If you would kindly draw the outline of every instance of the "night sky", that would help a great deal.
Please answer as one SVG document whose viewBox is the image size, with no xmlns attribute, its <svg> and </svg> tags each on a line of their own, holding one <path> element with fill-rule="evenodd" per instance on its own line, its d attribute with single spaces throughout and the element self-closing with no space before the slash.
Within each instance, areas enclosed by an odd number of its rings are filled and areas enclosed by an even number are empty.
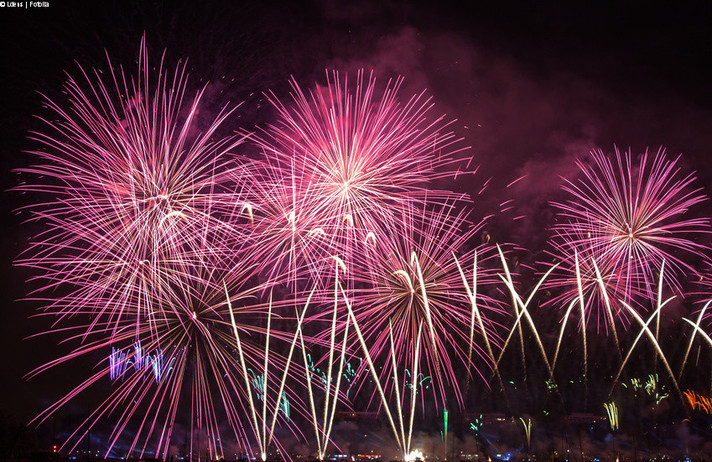
<svg viewBox="0 0 712 462">
<path fill-rule="evenodd" d="M 456 190 L 472 192 L 492 176 L 490 190 L 476 206 L 476 213 L 492 213 L 500 202 L 514 198 L 516 215 L 527 214 L 516 229 L 506 226 L 507 217 L 494 219 L 490 232 L 496 241 L 512 241 L 536 253 L 542 248 L 550 218 L 547 202 L 557 195 L 561 176 L 571 175 L 575 160 L 596 146 L 611 152 L 615 145 L 635 153 L 664 146 L 673 154 L 683 153 L 685 166 L 695 170 L 706 193 L 712 194 L 712 16 L 708 2 L 695 1 L 658 7 L 651 2 L 552 2 L 546 6 L 534 2 L 416 2 L 394 1 L 235 2 L 148 1 L 86 2 L 49 0 L 49 8 L 0 8 L 0 170 L 2 177 L 0 275 L 0 414 L 25 423 L 75 382 L 72 369 L 54 371 L 26 382 L 22 375 L 58 355 L 57 338 L 25 339 L 48 327 L 47 320 L 29 317 L 36 311 L 33 303 L 20 301 L 32 288 L 30 272 L 12 265 L 38 227 L 21 223 L 24 215 L 15 212 L 27 199 L 9 190 L 18 183 L 13 169 L 30 164 L 28 132 L 41 126 L 33 116 L 46 114 L 40 93 L 61 100 L 65 71 L 77 75 L 77 66 L 106 68 L 106 54 L 132 71 L 143 33 L 154 59 L 165 50 L 169 65 L 187 57 L 193 89 L 210 82 L 206 99 L 217 113 L 225 103 L 242 103 L 234 119 L 236 130 L 263 126 L 275 115 L 261 92 L 269 91 L 286 100 L 291 76 L 305 88 L 325 81 L 324 69 L 345 71 L 372 70 L 380 82 L 403 75 L 402 96 L 426 90 L 435 103 L 434 113 L 458 120 L 451 126 L 471 149 L 481 167 L 476 179 L 456 183 Z M 526 173 L 527 178 L 508 190 L 504 186 Z"/>
</svg>

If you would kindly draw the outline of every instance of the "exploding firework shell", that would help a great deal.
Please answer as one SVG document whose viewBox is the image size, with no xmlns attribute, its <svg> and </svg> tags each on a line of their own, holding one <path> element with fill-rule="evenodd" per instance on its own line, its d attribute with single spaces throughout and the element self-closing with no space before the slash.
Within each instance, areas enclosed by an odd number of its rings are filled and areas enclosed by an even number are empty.
<svg viewBox="0 0 712 462">
<path fill-rule="evenodd" d="M 708 247 L 699 239 L 710 232 L 708 219 L 690 216 L 690 209 L 707 199 L 694 185 L 695 176 L 682 174 L 678 158 L 670 160 L 661 148 L 654 156 L 645 151 L 635 162 L 630 152 L 622 154 L 617 150 L 611 157 L 599 150 L 591 152 L 591 164 L 579 160 L 580 175 L 574 180 L 566 180 L 563 189 L 571 199 L 553 204 L 558 211 L 551 253 L 560 266 L 547 284 L 551 288 L 562 288 L 563 292 L 552 300 L 564 307 L 578 296 L 577 260 L 588 316 L 600 323 L 611 316 L 603 312 L 606 301 L 612 305 L 616 317 L 626 319 L 620 301 L 643 307 L 641 300 L 655 299 L 659 275 L 664 262 L 664 285 L 680 291 L 686 277 L 698 274 L 697 263 L 706 259 Z M 601 276 L 599 281 L 594 262 Z"/>
<path fill-rule="evenodd" d="M 436 190 L 435 179 L 454 176 L 459 153 L 466 149 L 449 129 L 444 117 L 430 117 L 432 102 L 422 94 L 414 96 L 403 105 L 397 97 L 402 80 L 390 81 L 380 93 L 372 74 L 367 79 L 361 71 L 353 82 L 336 72 L 327 73 L 327 85 L 310 90 L 307 95 L 294 81 L 291 104 L 284 104 L 273 95 L 268 96 L 279 114 L 280 121 L 253 138 L 265 155 L 287 171 L 297 172 L 301 180 L 300 189 L 297 194 L 304 208 L 308 209 L 326 225 L 343 231 L 349 227 L 379 233 L 387 229 L 413 203 L 432 203 L 456 196 L 452 192 Z"/>
<path fill-rule="evenodd" d="M 139 75 L 133 80 L 121 70 L 112 69 L 108 79 L 98 71 L 90 72 L 82 70 L 83 82 L 70 78 L 67 88 L 69 110 L 53 100 L 46 103 L 57 120 L 46 119 L 49 130 L 32 134 L 40 147 L 32 152 L 40 162 L 20 172 L 32 175 L 32 182 L 16 188 L 48 198 L 28 207 L 34 219 L 45 225 L 46 230 L 34 238 L 28 251 L 15 263 L 38 270 L 41 294 L 59 288 L 66 295 L 46 301 L 48 311 L 67 316 L 90 306 L 97 319 L 115 320 L 134 312 L 128 303 L 137 303 L 143 306 L 140 312 L 147 316 L 165 309 L 160 297 L 153 296 L 189 278 L 195 267 L 212 266 L 230 250 L 215 245 L 227 242 L 225 236 L 241 233 L 230 222 L 242 186 L 235 182 L 239 168 L 229 152 L 243 140 L 234 137 L 220 138 L 215 134 L 230 112 L 224 110 L 201 131 L 197 118 L 203 90 L 189 99 L 185 64 L 179 65 L 173 74 L 161 67 L 155 80 L 150 76 L 146 46 L 142 43 L 138 61 Z"/>
</svg>

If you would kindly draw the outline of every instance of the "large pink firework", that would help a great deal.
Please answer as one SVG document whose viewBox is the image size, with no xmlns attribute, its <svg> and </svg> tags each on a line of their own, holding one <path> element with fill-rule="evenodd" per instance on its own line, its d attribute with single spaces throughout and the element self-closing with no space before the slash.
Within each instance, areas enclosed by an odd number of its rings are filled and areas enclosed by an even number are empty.
<svg viewBox="0 0 712 462">
<path fill-rule="evenodd" d="M 452 192 L 438 191 L 436 179 L 454 175 L 454 165 L 462 148 L 443 117 L 431 117 L 432 102 L 421 93 L 402 104 L 398 98 L 401 79 L 379 88 L 373 75 L 366 78 L 361 71 L 353 82 L 338 73 L 327 74 L 327 85 L 310 90 L 307 95 L 294 81 L 291 104 L 282 103 L 275 96 L 269 96 L 279 115 L 279 121 L 254 139 L 266 156 L 282 168 L 299 176 L 301 185 L 296 197 L 302 209 L 307 210 L 320 220 L 323 228 L 329 227 L 336 233 L 351 227 L 378 233 L 397 219 L 403 208 L 415 203 L 433 202 L 455 196 Z"/>
<path fill-rule="evenodd" d="M 660 270 L 665 264 L 663 285 L 679 291 L 685 279 L 698 274 L 697 263 L 705 259 L 708 248 L 701 238 L 710 231 L 708 219 L 692 216 L 690 209 L 707 199 L 698 189 L 694 187 L 695 175 L 682 173 L 678 158 L 670 159 L 661 148 L 654 156 L 646 152 L 634 160 L 630 152 L 622 154 L 617 150 L 611 157 L 598 150 L 591 153 L 591 164 L 579 160 L 580 176 L 566 182 L 562 189 L 571 197 L 565 202 L 553 204 L 559 211 L 554 229 L 555 234 L 553 255 L 562 265 L 548 285 L 564 287 L 565 292 L 554 300 L 565 305 L 578 296 L 578 277 L 589 309 L 589 317 L 607 302 L 615 306 L 622 300 L 628 303 L 639 303 L 642 298 L 655 300 Z M 622 310 L 615 309 L 615 317 L 625 317 Z M 600 324 L 603 315 L 599 310 L 596 321 Z M 576 274 L 578 261 L 579 278 Z"/>
<path fill-rule="evenodd" d="M 190 277 L 195 266 L 214 266 L 229 250 L 218 246 L 229 241 L 224 236 L 239 233 L 231 224 L 240 190 L 238 169 L 228 153 L 241 139 L 216 137 L 216 132 L 231 111 L 223 111 L 205 126 L 197 120 L 203 89 L 190 98 L 184 63 L 171 73 L 161 66 L 155 79 L 151 74 L 146 47 L 142 42 L 138 63 L 138 77 L 133 79 L 114 67 L 107 77 L 97 70 L 90 72 L 82 70 L 83 82 L 70 78 L 66 87 L 68 106 L 48 100 L 47 105 L 54 114 L 53 119 L 45 119 L 48 130 L 32 134 L 40 146 L 33 153 L 40 162 L 20 172 L 31 175 L 31 180 L 17 188 L 40 196 L 44 200 L 29 207 L 34 220 L 40 221 L 46 230 L 33 239 L 30 249 L 16 264 L 37 269 L 42 294 L 57 290 L 64 295 L 45 299 L 49 312 L 70 316 L 76 311 L 91 309 L 97 319 L 117 320 L 129 313 L 153 316 L 165 309 L 161 297 L 154 296 Z M 141 310 L 133 310 L 129 303 L 139 304 Z"/>
</svg>

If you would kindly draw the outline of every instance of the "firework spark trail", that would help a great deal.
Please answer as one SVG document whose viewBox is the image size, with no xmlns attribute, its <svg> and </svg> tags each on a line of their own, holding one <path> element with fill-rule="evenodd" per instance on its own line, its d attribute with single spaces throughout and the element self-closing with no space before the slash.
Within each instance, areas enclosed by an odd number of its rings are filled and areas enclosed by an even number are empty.
<svg viewBox="0 0 712 462">
<path fill-rule="evenodd" d="M 307 175 L 296 167 L 293 162 L 288 166 L 279 166 L 272 157 L 249 165 L 250 174 L 246 182 L 246 197 L 250 207 L 250 217 L 256 260 L 261 261 L 267 280 L 284 280 L 294 292 L 303 283 L 312 285 L 320 282 L 324 260 L 337 251 L 330 237 L 332 230 L 325 221 L 308 202 L 308 198 L 314 196 L 316 192 L 306 179 Z"/>
<path fill-rule="evenodd" d="M 322 436 L 323 432 L 320 431 L 319 425 L 317 419 L 317 413 L 311 381 L 311 371 L 308 366 L 308 361 L 306 353 L 306 347 L 302 336 L 300 336 L 300 341 L 302 349 L 306 373 L 306 382 L 308 391 L 309 401 L 311 411 L 312 423 L 315 433 L 317 444 L 318 455 L 320 461 L 322 458 Z M 327 382 L 331 377 L 327 377 Z M 348 323 L 345 328 L 348 329 Z"/>
<path fill-rule="evenodd" d="M 430 337 L 434 350 L 435 366 L 436 370 L 440 370 L 440 355 L 438 351 L 438 344 L 433 323 L 431 311 L 422 271 L 421 265 L 416 252 L 412 252 L 410 262 L 411 266 L 415 266 L 417 273 L 418 280 L 421 291 L 427 324 L 430 332 Z M 420 331 L 421 327 L 419 325 L 418 343 L 420 342 Z M 415 355 L 417 359 L 418 349 L 416 349 Z M 392 327 L 390 333 L 392 338 Z M 389 322 L 389 327 L 391 327 L 390 320 Z"/>
<path fill-rule="evenodd" d="M 606 286 L 615 296 L 615 300 L 620 299 L 637 306 L 636 297 L 654 298 L 655 269 L 660 267 L 663 261 L 668 262 L 665 284 L 675 290 L 681 290 L 680 277 L 685 274 L 698 274 L 692 261 L 696 259 L 706 260 L 707 245 L 695 241 L 692 237 L 711 232 L 706 218 L 686 218 L 689 210 L 707 199 L 698 189 L 694 189 L 695 178 L 692 173 L 684 177 L 678 164 L 679 157 L 669 161 L 661 148 L 653 157 L 645 152 L 635 164 L 629 151 L 622 155 L 617 149 L 612 159 L 599 150 L 591 153 L 593 165 L 589 166 L 578 160 L 580 178 L 567 181 L 562 189 L 572 197 L 567 202 L 553 204 L 559 211 L 559 223 L 555 226 L 554 255 L 568 265 L 574 265 L 574 251 L 586 262 L 594 260 L 608 281 Z M 549 287 L 566 287 L 571 282 L 563 275 L 552 280 Z M 578 289 L 565 292 L 553 299 L 552 304 L 562 300 L 566 305 Z M 587 268 L 584 279 L 586 286 L 593 286 L 597 278 L 592 270 Z M 592 311 L 597 305 L 593 299 L 586 308 Z M 623 317 L 629 310 L 621 308 L 617 313 Z"/>
<path fill-rule="evenodd" d="M 338 290 L 340 283 L 339 276 L 339 272 L 342 271 L 346 274 L 346 266 L 342 259 L 337 256 L 334 256 L 335 265 L 334 268 L 334 305 L 331 329 L 328 358 L 327 375 L 327 383 L 328 387 L 325 394 L 323 420 L 324 424 L 329 421 L 328 417 L 329 401 L 331 396 L 330 389 L 330 383 L 332 379 L 332 373 L 334 349 L 336 337 L 336 333 L 338 314 Z M 338 391 L 338 387 L 335 393 L 334 400 L 336 401 Z M 344 330 L 348 330 L 348 325 L 345 325 Z M 338 376 L 341 377 L 341 370 Z M 323 454 L 319 454 L 323 457 Z"/>
<path fill-rule="evenodd" d="M 340 282 L 339 273 L 347 274 L 347 268 L 345 262 L 339 257 L 334 255 L 329 258 L 334 261 L 334 280 L 333 305 L 330 334 L 328 341 L 328 352 L 326 356 L 327 366 L 326 374 L 323 379 L 324 389 L 324 403 L 322 425 L 318 424 L 318 413 L 315 403 L 315 395 L 311 377 L 313 372 L 309 364 L 306 345 L 302 334 L 300 332 L 300 340 L 306 376 L 306 382 L 311 413 L 311 419 L 317 442 L 317 448 L 319 460 L 323 460 L 328 446 L 337 404 L 339 400 L 341 379 L 342 377 L 347 349 L 347 343 L 349 336 L 349 317 L 346 318 L 343 328 L 343 339 L 337 375 L 336 384 L 332 387 L 333 380 L 332 376 L 334 357 L 336 350 L 337 327 L 339 322 L 338 318 L 338 306 Z"/>
<path fill-rule="evenodd" d="M 546 365 L 550 377 L 553 378 L 553 371 L 536 326 L 528 310 L 528 307 L 533 299 L 539 288 L 549 275 L 556 267 L 555 264 L 538 282 L 525 302 L 521 298 L 514 285 L 509 268 L 501 248 L 497 246 L 499 254 L 505 274 L 504 276 L 500 274 L 499 276 L 505 284 L 510 292 L 515 310 L 516 320 L 501 350 L 500 355 L 495 363 L 496 367 L 499 363 L 514 330 L 518 327 L 521 336 L 521 319 L 523 315 L 526 318 L 533 333 L 538 346 Z M 521 339 L 523 348 L 523 336 Z"/>
<path fill-rule="evenodd" d="M 692 390 L 686 390 L 684 393 L 685 398 L 687 399 L 690 406 L 693 411 L 696 410 L 703 412 L 707 414 L 712 414 L 712 398 L 701 395 Z"/>
<path fill-rule="evenodd" d="M 622 361 L 621 349 L 615 324 L 615 320 L 607 290 L 596 261 L 593 258 L 591 261 L 595 271 L 597 283 L 598 282 L 601 294 L 603 298 L 605 308 L 613 335 L 616 348 L 616 351 L 620 361 Z"/>
<path fill-rule="evenodd" d="M 112 380 L 120 379 L 129 367 L 133 366 L 134 370 L 146 369 L 150 369 L 153 373 L 156 382 L 160 382 L 163 375 L 164 368 L 163 351 L 157 350 L 153 355 L 149 354 L 144 356 L 142 353 L 142 347 L 138 341 L 133 348 L 135 353 L 132 360 L 126 351 L 112 347 L 112 351 L 109 357 L 109 375 Z"/>
<path fill-rule="evenodd" d="M 550 277 L 543 288 L 556 290 L 555 296 L 544 303 L 551 306 L 567 306 L 572 301 L 580 303 L 582 292 L 585 303 L 586 323 L 589 326 L 596 326 L 597 331 L 615 329 L 615 320 L 612 324 L 609 318 L 613 317 L 623 323 L 626 319 L 626 310 L 616 302 L 620 299 L 626 299 L 631 295 L 622 291 L 618 281 L 622 279 L 628 279 L 626 275 L 627 268 L 620 268 L 616 270 L 611 262 L 605 261 L 599 266 L 598 255 L 593 255 L 584 248 L 574 247 L 569 240 L 561 239 L 562 243 L 554 239 L 551 243 L 555 254 L 567 256 L 557 263 L 559 267 Z"/>
<path fill-rule="evenodd" d="M 418 375 L 419 359 L 421 340 L 421 335 L 422 327 L 419 325 L 418 333 L 416 337 L 416 344 L 413 362 L 413 369 L 411 389 L 411 403 L 409 429 L 406 447 L 406 456 L 411 453 L 411 445 L 413 430 L 413 424 L 415 413 L 415 407 L 418 387 L 416 382 Z M 395 357 L 394 351 L 391 356 Z M 391 335 L 392 337 L 392 330 Z"/>
<path fill-rule="evenodd" d="M 641 326 L 641 333 L 644 331 L 648 336 L 655 347 L 656 351 L 666 368 L 680 397 L 682 397 L 682 393 L 679 388 L 677 380 L 655 336 L 649 328 L 648 326 L 655 317 L 660 315 L 661 308 L 671 300 L 675 298 L 673 296 L 660 305 L 660 308 L 655 311 L 650 319 L 646 323 L 635 311 L 632 307 L 625 303 L 624 304 Z M 629 356 L 625 357 L 627 361 Z"/>
<path fill-rule="evenodd" d="M 622 363 L 613 381 L 613 384 L 609 396 L 612 394 L 614 388 L 634 349 L 641 337 L 645 334 L 649 337 L 656 351 L 666 368 L 672 380 L 678 395 L 682 398 L 682 393 L 679 387 L 678 382 L 655 336 L 648 326 L 660 315 L 662 308 L 675 298 L 674 295 L 662 302 L 662 289 L 658 290 L 657 307 L 646 322 L 637 312 L 627 302 L 621 301 L 623 305 L 640 325 L 641 329 Z M 660 273 L 659 280 L 659 284 L 663 285 L 664 277 L 664 270 L 665 266 L 663 261 Z"/>
<path fill-rule="evenodd" d="M 679 374 L 677 379 L 680 379 L 684 370 L 690 352 L 696 335 L 698 331 L 702 332 L 700 329 L 700 325 L 706 311 L 708 307 L 712 304 L 712 299 L 711 301 L 706 302 L 700 313 L 696 322 L 694 325 L 695 328 L 689 342 L 681 365 Z M 682 319 L 686 321 L 683 317 Z"/>
<path fill-rule="evenodd" d="M 482 315 L 478 306 L 477 298 L 478 294 L 477 289 L 477 253 L 475 250 L 473 258 L 472 287 L 470 288 L 467 279 L 455 253 L 452 254 L 454 260 L 461 278 L 472 308 L 472 314 L 470 320 L 470 326 L 468 348 L 468 373 L 472 358 L 472 351 L 474 343 L 475 320 L 479 326 L 482 337 L 484 341 L 489 361 L 493 363 L 493 368 L 499 382 L 501 390 L 504 391 L 504 384 L 497 363 L 494 362 L 494 354 L 487 330 L 484 324 Z M 469 383 L 469 373 L 468 375 L 468 385 Z"/>
<path fill-rule="evenodd" d="M 405 443 L 400 439 L 385 393 L 379 377 L 377 373 L 367 346 L 351 307 L 345 292 L 341 289 L 342 295 L 347 308 L 349 317 L 353 323 L 356 334 L 367 361 L 367 363 L 373 379 L 376 384 L 382 403 L 395 437 L 397 444 L 403 449 L 405 455 Z"/>
<path fill-rule="evenodd" d="M 393 339 L 393 334 L 392 323 L 389 322 L 389 337 L 390 341 L 392 365 L 394 374 L 393 375 L 393 388 L 396 398 L 396 409 L 402 410 L 402 403 L 400 394 L 400 390 L 398 382 L 398 373 L 397 362 L 395 356 L 395 345 Z M 401 441 L 405 442 L 403 448 L 404 454 L 408 454 L 406 439 L 404 423 L 402 416 L 399 411 L 399 424 L 401 435 Z M 419 326 L 418 334 L 418 343 L 420 340 L 420 335 L 422 327 L 422 322 Z M 417 365 L 414 360 L 414 367 L 417 367 Z"/>
<path fill-rule="evenodd" d="M 323 459 L 332 429 L 342 374 L 345 361 L 347 346 L 349 323 L 348 317 L 344 327 L 343 342 L 341 350 L 341 357 L 337 379 L 334 389 L 334 396 L 330 416 L 328 412 L 328 399 L 325 400 L 324 419 L 325 424 L 328 420 L 327 430 L 324 435 L 324 439 L 322 444 L 323 450 L 321 457 Z M 347 271 L 345 266 L 342 261 L 340 267 L 337 263 L 335 269 L 334 312 L 332 323 L 332 337 L 329 358 L 328 384 L 330 385 L 331 379 L 332 360 L 334 340 L 336 336 L 337 318 L 337 314 L 338 288 L 340 287 L 338 275 L 340 270 Z M 329 390 L 327 387 L 326 393 L 327 399 L 329 395 Z"/>
<path fill-rule="evenodd" d="M 409 457 L 412 438 L 417 390 L 417 382 L 420 348 L 421 344 L 422 320 L 419 324 L 412 361 L 414 371 L 412 375 L 410 411 L 409 423 L 406 435 L 403 411 L 404 402 L 401 398 L 401 392 L 399 388 L 397 379 L 398 375 L 395 344 L 393 340 L 393 330 L 389 327 L 389 337 L 391 341 L 390 355 L 393 363 L 394 392 L 396 396 L 396 407 L 398 419 L 398 426 L 396 426 L 391 409 L 382 384 L 382 379 L 376 372 L 371 355 L 360 329 L 356 318 L 343 288 L 341 288 L 350 319 L 353 323 L 358 339 L 368 363 L 372 378 L 376 384 L 381 400 L 381 404 L 386 413 L 397 443 L 402 452 L 405 461 Z M 402 431 L 399 437 L 399 427 Z"/>
<path fill-rule="evenodd" d="M 578 257 L 576 254 L 577 286 L 579 296 L 571 300 L 563 318 L 559 335 L 552 363 L 552 373 L 555 368 L 564 334 L 565 329 L 569 318 L 575 305 L 578 303 L 581 311 L 582 320 L 586 315 L 585 309 L 584 292 L 581 281 Z M 607 310 L 610 314 L 611 327 L 614 335 L 616 346 L 616 350 L 622 363 L 623 360 L 621 354 L 614 322 L 604 285 L 595 261 L 591 261 L 596 271 L 598 280 Z M 585 333 L 586 327 L 584 319 L 581 326 L 582 336 L 584 344 L 584 377 L 586 377 L 587 365 L 587 361 L 586 335 Z"/>
<path fill-rule="evenodd" d="M 271 421 L 268 426 L 267 410 L 268 400 L 269 358 L 269 351 L 270 330 L 272 315 L 272 295 L 270 298 L 264 350 L 263 383 L 263 403 L 261 432 L 258 420 L 256 407 L 252 395 L 249 376 L 242 345 L 236 323 L 227 287 L 224 282 L 225 295 L 238 351 L 238 355 L 248 395 L 248 402 L 252 418 L 253 431 L 258 443 L 262 460 L 265 461 L 267 456 L 267 450 L 273 438 L 277 418 L 279 414 L 281 401 L 284 396 L 284 390 L 289 371 L 294 350 L 302 328 L 302 323 L 314 291 L 309 296 L 301 313 L 297 318 L 296 330 L 292 337 L 289 352 L 286 358 L 278 392 L 277 392 L 274 406 L 270 409 Z M 269 425 L 269 433 L 267 429 Z"/>
<path fill-rule="evenodd" d="M 513 282 L 503 255 L 500 249 L 502 265 L 505 270 L 506 279 L 500 273 L 499 277 L 506 283 L 510 292 L 514 314 L 516 321 L 512 329 L 516 329 L 519 336 L 520 344 L 520 349 L 522 365 L 522 370 L 524 374 L 524 380 L 526 381 L 527 377 L 527 373 L 524 338 L 522 327 L 520 323 L 521 316 L 525 310 L 520 311 L 519 304 L 520 299 L 514 288 Z M 504 345 L 500 354 L 500 357 L 496 363 L 497 367 L 506 347 L 509 337 Z M 532 296 L 536 290 L 532 292 Z"/>
<path fill-rule="evenodd" d="M 699 326 L 688 319 L 684 318 L 682 318 L 682 320 L 693 326 L 695 331 L 696 332 L 700 334 L 704 340 L 712 346 L 712 338 L 702 329 Z"/>
<path fill-rule="evenodd" d="M 583 341 L 584 371 L 583 375 L 584 381 L 584 402 L 587 403 L 588 395 L 588 356 L 587 349 L 588 351 L 586 332 L 586 316 L 585 305 L 580 269 L 578 254 L 575 253 L 576 283 L 577 283 L 578 297 L 581 314 L 581 332 Z M 587 406 L 584 403 L 584 408 Z"/>
<path fill-rule="evenodd" d="M 615 402 L 611 401 L 613 402 L 608 403 L 604 403 L 604 407 L 606 414 L 608 418 L 610 429 L 615 432 L 619 427 L 619 409 Z"/>
<path fill-rule="evenodd" d="M 561 327 L 555 351 L 554 356 L 552 362 L 552 374 L 555 369 L 559 354 L 560 348 L 567 323 L 570 315 L 573 309 L 577 302 L 577 299 L 575 299 L 570 302 L 565 314 L 561 323 Z"/>
<path fill-rule="evenodd" d="M 527 449 L 531 449 L 531 433 L 532 423 L 531 418 L 530 418 L 525 421 L 523 417 L 520 417 L 520 420 L 523 426 L 525 433 L 527 444 Z"/>
<path fill-rule="evenodd" d="M 317 421 L 317 412 L 315 404 L 311 377 L 312 373 L 309 368 L 304 339 L 300 332 L 300 340 L 302 348 L 304 364 L 307 372 L 306 379 L 310 402 L 312 419 L 312 424 L 314 428 L 317 441 L 319 460 L 323 460 L 330 440 L 331 431 L 333 427 L 333 422 L 338 401 L 338 396 L 347 348 L 348 332 L 349 328 L 350 318 L 346 319 L 344 329 L 344 339 L 341 348 L 341 353 L 338 376 L 333 390 L 334 396 L 330 411 L 327 402 L 325 399 L 324 412 L 325 416 L 324 425 L 320 427 Z M 331 394 L 331 376 L 327 375 L 325 387 L 325 395 Z"/>
</svg>

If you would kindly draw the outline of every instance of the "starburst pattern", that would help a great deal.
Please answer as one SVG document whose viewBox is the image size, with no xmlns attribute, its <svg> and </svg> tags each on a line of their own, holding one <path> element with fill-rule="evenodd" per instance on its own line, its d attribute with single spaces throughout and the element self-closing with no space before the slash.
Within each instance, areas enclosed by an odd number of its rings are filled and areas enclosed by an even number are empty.
<svg viewBox="0 0 712 462">
<path fill-rule="evenodd" d="M 547 287 L 561 287 L 565 292 L 552 300 L 556 303 L 565 305 L 583 293 L 589 310 L 589 317 L 607 302 L 617 305 L 616 316 L 626 317 L 618 302 L 636 303 L 640 299 L 654 299 L 658 283 L 657 276 L 665 264 L 664 285 L 680 290 L 683 278 L 698 274 L 697 263 L 705 259 L 707 247 L 698 239 L 709 232 L 708 218 L 695 217 L 690 210 L 707 199 L 698 189 L 694 187 L 695 175 L 682 173 L 678 158 L 670 160 L 662 149 L 653 155 L 646 152 L 635 160 L 630 152 L 620 153 L 617 149 L 611 157 L 599 150 L 591 152 L 591 164 L 579 160 L 580 175 L 572 180 L 566 180 L 563 189 L 570 197 L 567 201 L 552 204 L 558 211 L 552 254 L 555 259 L 560 261 L 560 266 Z M 599 311 L 596 315 L 599 326 L 603 317 Z"/>
</svg>

